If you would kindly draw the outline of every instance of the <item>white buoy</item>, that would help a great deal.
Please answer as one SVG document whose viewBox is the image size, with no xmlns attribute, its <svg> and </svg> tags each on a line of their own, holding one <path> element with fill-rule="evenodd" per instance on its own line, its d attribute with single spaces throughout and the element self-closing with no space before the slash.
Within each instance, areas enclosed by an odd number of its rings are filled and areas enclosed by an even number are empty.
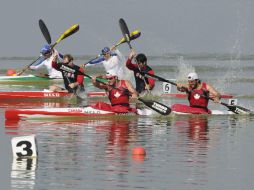
<svg viewBox="0 0 254 190">
<path fill-rule="evenodd" d="M 37 145 L 35 137 L 35 135 L 30 135 L 32 136 L 24 136 L 16 137 L 12 138 L 12 145 L 13 157 L 19 157 L 17 158 L 26 157 L 37 157 L 38 153 L 37 152 Z"/>
</svg>

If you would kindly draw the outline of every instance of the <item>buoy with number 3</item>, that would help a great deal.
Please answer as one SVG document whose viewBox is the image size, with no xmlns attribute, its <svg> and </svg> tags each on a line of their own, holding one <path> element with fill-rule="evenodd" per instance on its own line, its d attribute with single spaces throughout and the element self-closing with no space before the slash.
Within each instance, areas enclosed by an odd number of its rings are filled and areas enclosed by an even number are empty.
<svg viewBox="0 0 254 190">
<path fill-rule="evenodd" d="M 17 158 L 28 157 L 37 157 L 38 153 L 37 152 L 37 145 L 35 137 L 35 135 L 29 135 L 31 136 L 27 136 L 13 137 L 12 140 L 12 145 L 13 157 L 19 157 Z"/>
</svg>

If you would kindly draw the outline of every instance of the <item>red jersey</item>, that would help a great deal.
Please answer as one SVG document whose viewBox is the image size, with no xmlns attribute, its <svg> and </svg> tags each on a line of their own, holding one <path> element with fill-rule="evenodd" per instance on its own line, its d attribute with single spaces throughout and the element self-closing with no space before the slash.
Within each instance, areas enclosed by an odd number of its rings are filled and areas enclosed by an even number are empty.
<svg viewBox="0 0 254 190">
<path fill-rule="evenodd" d="M 119 105 L 128 106 L 129 108 L 129 93 L 126 92 L 128 92 L 126 84 L 124 80 L 120 80 L 119 83 L 120 83 L 120 87 L 117 88 L 119 89 L 116 89 L 112 88 L 109 92 L 109 96 L 108 96 L 112 106 Z"/>
<path fill-rule="evenodd" d="M 190 105 L 190 107 L 194 107 L 207 109 L 209 99 L 207 98 L 209 95 L 209 91 L 207 89 L 206 83 L 202 83 L 201 85 L 202 85 L 201 89 L 195 89 L 193 90 L 189 88 L 189 94 L 188 98 Z M 202 96 L 203 95 L 205 96 Z"/>
</svg>

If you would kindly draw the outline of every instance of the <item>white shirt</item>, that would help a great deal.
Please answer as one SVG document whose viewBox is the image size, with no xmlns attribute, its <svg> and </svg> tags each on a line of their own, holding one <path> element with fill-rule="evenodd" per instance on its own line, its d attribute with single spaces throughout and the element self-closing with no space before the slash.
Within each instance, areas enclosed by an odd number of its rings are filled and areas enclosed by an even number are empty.
<svg viewBox="0 0 254 190">
<path fill-rule="evenodd" d="M 123 79 L 124 75 L 124 71 L 123 67 L 125 64 L 125 59 L 121 52 L 117 49 L 113 52 L 115 52 L 117 54 L 112 56 L 107 60 L 105 60 L 99 63 L 102 63 L 106 71 L 107 72 L 111 72 L 116 73 L 119 79 Z M 87 66 L 91 65 L 92 64 L 88 64 Z"/>
<path fill-rule="evenodd" d="M 43 62 L 38 65 L 34 66 L 30 66 L 30 69 L 35 70 L 36 70 L 44 66 L 45 66 L 48 71 L 49 78 L 62 78 L 62 74 L 61 72 L 56 70 L 57 69 L 52 68 L 52 62 L 54 55 L 53 53 L 50 58 L 49 56 L 49 58 L 44 60 Z M 55 51 L 57 54 L 59 53 L 55 50 Z"/>
</svg>

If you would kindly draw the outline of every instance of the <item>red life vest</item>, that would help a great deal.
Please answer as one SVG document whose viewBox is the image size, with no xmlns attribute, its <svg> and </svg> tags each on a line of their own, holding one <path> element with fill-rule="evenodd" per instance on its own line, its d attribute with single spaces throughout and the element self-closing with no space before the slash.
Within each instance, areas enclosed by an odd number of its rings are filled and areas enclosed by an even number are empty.
<svg viewBox="0 0 254 190">
<path fill-rule="evenodd" d="M 128 91 L 126 84 L 124 80 L 120 80 L 119 83 L 120 83 L 120 87 L 117 88 L 119 89 L 116 89 L 112 88 L 109 92 L 109 96 L 108 96 L 112 106 L 119 105 L 120 105 L 124 106 L 129 107 L 129 94 L 127 93 Z"/>
<path fill-rule="evenodd" d="M 189 88 L 189 92 L 190 91 L 188 96 L 189 104 L 190 102 L 190 107 L 202 108 L 207 109 L 208 104 L 209 100 L 208 98 L 205 98 L 209 96 L 209 91 L 207 89 L 206 83 L 202 83 L 201 85 L 202 85 L 201 89 L 195 89 L 193 90 Z M 203 95 L 205 96 L 200 96 Z"/>
</svg>

